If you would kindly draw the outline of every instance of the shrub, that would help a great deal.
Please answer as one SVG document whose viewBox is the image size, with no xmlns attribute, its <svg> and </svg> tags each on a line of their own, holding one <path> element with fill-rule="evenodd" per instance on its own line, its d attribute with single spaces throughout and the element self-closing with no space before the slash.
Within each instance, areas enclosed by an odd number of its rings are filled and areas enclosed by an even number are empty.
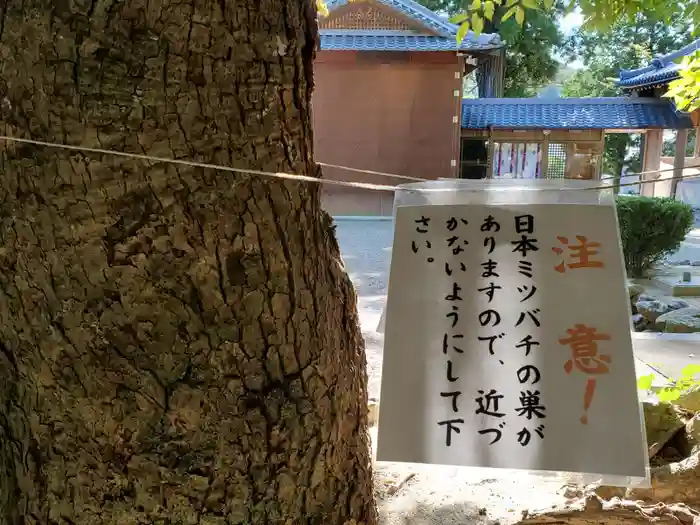
<svg viewBox="0 0 700 525">
<path fill-rule="evenodd" d="M 694 223 L 694 214 L 691 206 L 670 198 L 658 198 L 638 196 L 617 196 L 617 210 L 622 246 L 627 270 L 629 277 L 643 277 L 650 268 L 677 250 Z"/>
</svg>

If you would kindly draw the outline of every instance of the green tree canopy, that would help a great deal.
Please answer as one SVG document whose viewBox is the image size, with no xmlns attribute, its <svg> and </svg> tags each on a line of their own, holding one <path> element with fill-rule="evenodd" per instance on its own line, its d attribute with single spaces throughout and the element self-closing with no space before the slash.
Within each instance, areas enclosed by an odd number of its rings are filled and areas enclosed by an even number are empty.
<svg viewBox="0 0 700 525">
<path fill-rule="evenodd" d="M 672 2 L 665 0 L 571 0 L 566 9 L 579 8 L 584 17 L 584 31 L 600 33 L 614 34 L 616 26 L 622 23 L 634 25 L 640 18 L 652 20 L 671 27 L 682 21 L 689 23 L 692 28 L 687 35 L 688 39 L 700 37 L 700 3 L 696 0 L 683 0 Z M 537 19 L 542 12 L 549 13 L 550 18 L 555 19 L 560 14 L 554 0 L 475 0 L 459 2 L 459 12 L 452 20 L 461 25 L 460 35 L 464 35 L 469 28 L 478 33 L 483 31 L 490 24 L 495 24 L 514 19 L 518 25 L 526 24 L 527 19 Z M 682 61 L 681 79 L 672 82 L 666 95 L 672 98 L 680 109 L 690 111 L 700 108 L 700 49 Z M 660 39 L 653 31 L 648 36 L 654 47 L 658 47 Z M 623 42 L 618 42 L 613 57 L 626 52 Z"/>
<path fill-rule="evenodd" d="M 498 32 L 506 45 L 506 64 L 504 86 L 504 96 L 509 97 L 523 97 L 534 96 L 538 90 L 553 80 L 557 73 L 559 65 L 553 54 L 564 44 L 564 37 L 558 26 L 558 22 L 564 11 L 563 4 L 558 6 L 551 12 L 533 12 L 521 26 L 515 19 L 502 20 L 507 8 L 494 5 L 494 15 L 491 21 L 486 19 L 483 32 Z M 434 11 L 454 15 L 465 10 L 465 2 L 458 0 L 417 0 L 424 6 Z"/>
<path fill-rule="evenodd" d="M 567 79 L 564 84 L 563 95 L 569 97 L 597 97 L 620 96 L 620 89 L 613 83 L 621 68 L 628 69 L 644 66 L 655 55 L 668 53 L 687 44 L 690 38 L 690 24 L 681 18 L 671 24 L 640 13 L 631 21 L 627 18 L 622 18 L 607 31 L 579 29 L 569 38 L 564 47 L 564 54 L 570 60 L 581 60 L 585 66 Z M 610 134 L 606 138 L 603 166 L 603 171 L 618 177 L 624 165 L 628 164 L 635 171 L 639 170 L 639 158 L 626 159 L 629 147 L 638 143 L 639 137 L 628 134 Z"/>
</svg>

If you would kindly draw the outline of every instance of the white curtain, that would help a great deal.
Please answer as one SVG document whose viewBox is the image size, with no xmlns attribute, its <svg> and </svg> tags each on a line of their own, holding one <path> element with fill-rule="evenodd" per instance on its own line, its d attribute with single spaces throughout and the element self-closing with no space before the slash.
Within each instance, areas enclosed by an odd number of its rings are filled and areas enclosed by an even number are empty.
<svg viewBox="0 0 700 525">
<path fill-rule="evenodd" d="M 542 149 L 540 144 L 524 144 L 496 143 L 494 148 L 493 167 L 493 178 L 523 178 L 532 179 L 542 177 L 541 170 L 541 165 Z"/>
</svg>

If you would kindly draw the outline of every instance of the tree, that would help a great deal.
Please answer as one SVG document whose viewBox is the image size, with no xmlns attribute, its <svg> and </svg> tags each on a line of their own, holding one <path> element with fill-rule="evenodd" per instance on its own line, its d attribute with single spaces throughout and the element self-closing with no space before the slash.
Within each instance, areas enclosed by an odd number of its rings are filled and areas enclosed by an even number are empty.
<svg viewBox="0 0 700 525">
<path fill-rule="evenodd" d="M 686 21 L 679 20 L 670 25 L 639 13 L 632 22 L 626 19 L 621 19 L 608 30 L 603 32 L 579 29 L 571 36 L 564 47 L 568 60 L 581 60 L 585 66 L 566 80 L 562 95 L 569 97 L 599 97 L 620 96 L 620 91 L 613 81 L 617 77 L 621 68 L 630 69 L 646 65 L 654 55 L 668 53 L 686 44 L 690 27 Z M 639 136 L 618 133 L 607 135 L 603 160 L 603 170 L 619 179 L 623 167 L 627 166 L 634 171 L 641 171 L 641 160 L 638 155 L 628 158 L 627 153 L 631 147 L 639 144 Z"/>
<path fill-rule="evenodd" d="M 342 267 L 330 219 L 320 208 L 318 185 L 227 174 L 198 168 L 11 144 L 1 150 L 0 280 L 0 524 L 317 524 L 376 523 L 369 451 L 365 360 L 353 288 Z M 320 175 L 313 156 L 310 111 L 314 52 L 317 35 L 313 0 L 86 1 L 12 0 L 4 3 L 0 31 L 0 110 L 5 135 L 270 171 Z"/>
<path fill-rule="evenodd" d="M 686 157 L 693 157 L 695 150 L 695 142 L 698 136 L 697 129 L 689 130 L 688 135 L 688 139 L 686 144 L 685 153 Z M 674 157 L 676 152 L 676 134 L 670 138 L 663 141 L 662 154 L 663 156 Z"/>
<path fill-rule="evenodd" d="M 504 97 L 530 97 L 536 95 L 538 90 L 553 80 L 557 73 L 559 64 L 552 54 L 563 44 L 563 36 L 558 27 L 558 19 L 563 11 L 563 5 L 559 5 L 553 13 L 535 12 L 520 26 L 514 19 L 501 21 L 497 8 L 491 22 L 487 20 L 483 29 L 487 33 L 498 32 L 505 43 L 506 58 L 504 86 Z M 437 12 L 444 12 L 454 16 L 463 9 L 463 2 L 456 0 L 418 0 L 426 7 Z"/>
<path fill-rule="evenodd" d="M 639 15 L 671 25 L 680 19 L 691 22 L 694 38 L 700 37 L 700 3 L 696 0 L 682 0 L 678 2 L 669 2 L 665 0 L 570 0 L 567 9 L 579 8 L 584 16 L 586 28 L 608 31 L 623 19 L 632 24 Z M 461 25 L 458 39 L 462 39 L 470 28 L 477 33 L 482 32 L 487 23 L 496 23 L 514 18 L 521 27 L 526 19 L 526 12 L 531 16 L 541 10 L 556 16 L 557 10 L 554 0 L 495 0 L 471 0 L 473 1 L 460 3 L 459 13 L 452 20 Z M 681 78 L 670 83 L 666 96 L 673 99 L 678 108 L 685 111 L 700 109 L 700 49 L 682 61 Z"/>
<path fill-rule="evenodd" d="M 540 89 L 555 79 L 559 68 L 559 63 L 554 57 L 554 53 L 563 43 L 563 36 L 558 26 L 557 20 L 560 16 L 557 11 L 554 17 L 547 13 L 541 12 L 534 12 L 521 27 L 515 20 L 508 20 L 498 25 L 497 29 L 506 44 L 506 62 L 504 86 L 504 96 L 509 97 L 534 97 Z"/>
<path fill-rule="evenodd" d="M 673 25 L 679 20 L 687 21 L 692 28 L 692 33 L 695 38 L 700 37 L 700 3 L 696 0 L 682 0 L 675 2 L 659 0 L 577 0 L 582 11 L 587 20 L 587 26 L 604 30 L 609 30 L 620 20 L 631 22 L 642 16 L 657 20 L 669 25 Z M 700 108 L 700 49 L 696 52 L 682 61 L 681 78 L 670 83 L 666 96 L 672 98 L 679 109 L 690 111 Z"/>
</svg>

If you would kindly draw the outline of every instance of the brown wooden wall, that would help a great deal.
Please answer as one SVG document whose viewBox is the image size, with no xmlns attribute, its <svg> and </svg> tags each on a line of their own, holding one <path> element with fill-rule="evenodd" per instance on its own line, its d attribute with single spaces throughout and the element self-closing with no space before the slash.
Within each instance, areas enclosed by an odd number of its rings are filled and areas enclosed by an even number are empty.
<svg viewBox="0 0 700 525">
<path fill-rule="evenodd" d="M 458 116 L 462 82 L 458 58 L 455 53 L 319 52 L 315 67 L 315 89 L 313 105 L 315 156 L 317 161 L 363 169 L 432 179 L 455 176 L 456 171 L 450 162 L 458 157 L 459 125 L 452 118 Z M 391 195 L 324 186 L 324 207 L 333 215 L 363 214 L 390 215 L 392 211 Z M 325 178 L 395 184 L 401 181 L 324 167 Z"/>
</svg>

